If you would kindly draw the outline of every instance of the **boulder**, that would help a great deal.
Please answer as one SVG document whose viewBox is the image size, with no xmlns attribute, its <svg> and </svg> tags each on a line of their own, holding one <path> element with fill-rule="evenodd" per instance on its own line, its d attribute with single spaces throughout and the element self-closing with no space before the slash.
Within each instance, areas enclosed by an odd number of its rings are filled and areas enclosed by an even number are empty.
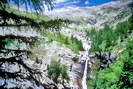
<svg viewBox="0 0 133 89">
<path fill-rule="evenodd" d="M 100 59 L 100 67 L 105 68 L 106 67 L 111 63 L 116 60 L 117 57 L 112 53 L 110 52 L 96 52 L 95 54 L 98 59 Z"/>
</svg>

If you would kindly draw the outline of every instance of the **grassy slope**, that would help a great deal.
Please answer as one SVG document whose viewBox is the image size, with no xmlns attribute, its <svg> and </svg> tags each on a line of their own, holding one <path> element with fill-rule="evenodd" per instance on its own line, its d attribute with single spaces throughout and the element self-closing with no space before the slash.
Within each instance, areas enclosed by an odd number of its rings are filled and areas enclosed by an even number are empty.
<svg viewBox="0 0 133 89">
<path fill-rule="evenodd" d="M 17 14 L 15 15 L 26 17 L 31 19 L 38 20 L 47 21 L 51 19 L 49 17 L 45 15 L 39 14 L 33 12 L 31 13 L 27 11 L 28 12 L 24 11 L 20 11 L 16 9 L 7 7 L 3 9 L 10 13 Z M 2 10 L 1 6 L 0 9 L 1 10 Z"/>
<path fill-rule="evenodd" d="M 56 41 L 60 43 L 65 45 L 66 47 L 71 49 L 73 52 L 78 53 L 79 53 L 79 52 L 82 48 L 82 42 L 73 37 L 71 37 L 71 38 L 64 35 L 60 33 L 56 33 L 56 34 L 48 32 L 44 32 L 44 34 L 43 35 L 48 37 L 48 38 L 52 40 L 50 41 Z"/>
</svg>

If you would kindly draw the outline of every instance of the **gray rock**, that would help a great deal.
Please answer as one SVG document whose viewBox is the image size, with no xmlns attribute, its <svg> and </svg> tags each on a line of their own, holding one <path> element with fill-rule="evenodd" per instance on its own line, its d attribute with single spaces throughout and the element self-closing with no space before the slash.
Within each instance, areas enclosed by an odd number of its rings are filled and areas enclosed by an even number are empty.
<svg viewBox="0 0 133 89">
<path fill-rule="evenodd" d="M 101 61 L 100 66 L 103 68 L 107 67 L 110 63 L 111 63 L 116 60 L 117 57 L 112 53 L 110 52 L 96 52 L 95 55 L 96 53 L 96 58 L 97 56 L 99 60 L 100 58 L 100 63 Z"/>
</svg>

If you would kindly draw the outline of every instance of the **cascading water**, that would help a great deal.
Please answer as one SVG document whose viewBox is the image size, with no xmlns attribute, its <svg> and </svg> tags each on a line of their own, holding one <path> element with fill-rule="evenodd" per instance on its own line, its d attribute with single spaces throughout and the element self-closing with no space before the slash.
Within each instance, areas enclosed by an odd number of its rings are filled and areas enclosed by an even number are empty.
<svg viewBox="0 0 133 89">
<path fill-rule="evenodd" d="M 86 79 L 87 77 L 87 71 L 88 63 L 89 59 L 86 59 L 85 68 L 84 67 L 84 72 L 82 80 L 82 85 L 83 89 L 87 89 Z"/>
<path fill-rule="evenodd" d="M 82 89 L 87 89 L 86 78 L 87 80 L 87 74 L 88 66 L 90 59 L 88 55 L 88 51 L 83 51 L 82 54 L 81 60 L 85 61 L 84 71 L 83 71 L 82 84 Z"/>
<path fill-rule="evenodd" d="M 82 87 L 83 89 L 87 89 L 86 78 L 87 80 L 87 72 L 88 64 L 90 60 L 89 55 L 88 57 L 88 52 L 91 46 L 92 45 L 88 45 L 88 41 L 84 41 L 86 42 L 83 42 L 83 48 L 85 49 L 85 53 L 83 54 L 84 56 L 83 55 L 82 60 L 85 60 L 85 64 L 83 76 L 82 81 Z"/>
<path fill-rule="evenodd" d="M 86 63 L 85 64 L 83 72 L 82 70 L 83 65 L 79 64 L 80 65 L 74 64 L 72 68 L 72 72 L 73 73 L 76 74 L 75 75 L 74 75 L 72 74 L 72 76 L 73 77 L 72 80 L 75 81 L 75 76 L 76 75 L 78 75 L 79 76 L 81 77 L 81 79 L 81 83 L 80 81 L 81 86 L 78 84 L 77 83 L 78 88 L 77 87 L 75 88 L 75 85 L 73 86 L 73 83 L 72 85 L 74 88 L 75 89 L 79 89 L 79 88 L 82 89 L 80 88 L 85 89 L 87 89 L 86 79 L 87 77 L 87 72 L 88 66 L 90 59 L 88 55 L 88 53 L 91 47 L 91 40 L 87 38 L 86 37 L 84 33 L 80 32 L 73 32 L 73 30 L 65 29 L 65 31 L 62 31 L 63 33 L 68 35 L 69 37 L 70 35 L 76 38 L 81 41 L 82 41 L 82 43 L 84 51 L 80 51 L 80 53 L 79 58 L 81 62 L 82 60 Z M 80 75 L 81 74 L 79 73 L 83 74 L 82 78 Z M 82 72 L 77 71 L 79 70 L 82 71 Z"/>
</svg>

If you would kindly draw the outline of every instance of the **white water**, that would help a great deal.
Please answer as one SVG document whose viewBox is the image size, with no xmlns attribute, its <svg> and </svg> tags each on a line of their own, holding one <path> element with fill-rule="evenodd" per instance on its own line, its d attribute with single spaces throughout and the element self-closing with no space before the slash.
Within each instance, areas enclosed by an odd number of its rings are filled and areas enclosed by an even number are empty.
<svg viewBox="0 0 133 89">
<path fill-rule="evenodd" d="M 85 35 L 87 35 L 85 33 L 81 32 L 76 32 L 73 30 L 66 28 L 68 29 L 64 28 L 62 30 L 63 34 L 71 37 L 72 36 L 77 38 L 77 39 L 82 41 L 83 47 L 85 50 L 86 51 L 80 51 L 80 55 L 79 56 L 81 57 L 80 60 L 84 60 L 85 62 L 85 66 L 82 80 L 82 87 L 83 89 L 87 89 L 86 79 L 87 77 L 87 70 L 90 59 L 88 55 L 88 53 L 91 47 L 91 43 L 90 39 L 87 39 Z"/>
<path fill-rule="evenodd" d="M 84 51 L 83 54 L 82 60 L 85 60 L 85 66 L 82 80 L 82 87 L 83 89 L 87 89 L 87 82 L 86 84 L 87 76 L 87 72 L 88 64 L 90 60 L 89 55 L 88 57 L 88 52 L 91 46 L 92 45 L 89 45 L 87 40 L 86 39 L 83 43 L 83 48 L 85 49 L 85 53 Z"/>
<path fill-rule="evenodd" d="M 89 59 L 86 59 L 85 67 L 83 76 L 82 81 L 82 85 L 83 89 L 87 89 L 86 79 L 87 77 L 87 71 L 88 63 Z"/>
</svg>

